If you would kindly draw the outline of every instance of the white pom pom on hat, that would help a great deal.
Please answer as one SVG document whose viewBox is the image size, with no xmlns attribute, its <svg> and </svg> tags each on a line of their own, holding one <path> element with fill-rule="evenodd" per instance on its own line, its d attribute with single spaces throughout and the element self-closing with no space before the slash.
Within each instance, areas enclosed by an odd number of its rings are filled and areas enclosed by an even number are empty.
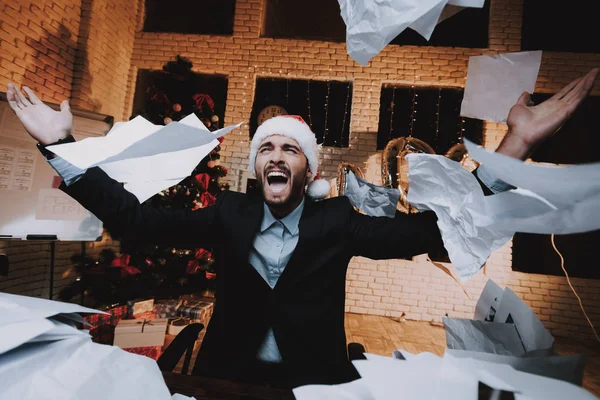
<svg viewBox="0 0 600 400">
<path fill-rule="evenodd" d="M 308 161 L 309 168 L 314 178 L 308 185 L 307 194 L 312 200 L 321 200 L 327 197 L 330 190 L 329 183 L 323 179 L 319 179 L 318 163 L 319 157 L 319 147 L 314 134 L 304 120 L 300 116 L 290 115 L 282 115 L 267 120 L 259 126 L 252 140 L 251 145 L 249 161 L 250 170 L 256 177 L 255 162 L 259 146 L 265 138 L 274 135 L 282 135 L 294 139 L 300 146 Z"/>
</svg>

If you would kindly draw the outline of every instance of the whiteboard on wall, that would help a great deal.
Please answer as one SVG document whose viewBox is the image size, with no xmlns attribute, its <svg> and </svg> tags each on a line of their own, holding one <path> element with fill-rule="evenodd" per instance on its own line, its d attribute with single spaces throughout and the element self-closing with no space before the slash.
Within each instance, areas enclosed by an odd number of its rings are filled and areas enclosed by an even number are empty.
<svg viewBox="0 0 600 400">
<path fill-rule="evenodd" d="M 5 94 L 0 92 L 0 239 L 22 239 L 43 238 L 60 240 L 89 241 L 98 240 L 102 234 L 102 222 L 73 199 L 58 189 L 60 179 L 36 147 L 36 142 L 27 133 L 8 105 Z M 78 140 L 88 137 L 105 135 L 111 127 L 114 119 L 105 115 L 73 109 L 74 121 L 73 135 Z M 58 106 L 49 104 L 53 108 L 58 109 Z"/>
</svg>

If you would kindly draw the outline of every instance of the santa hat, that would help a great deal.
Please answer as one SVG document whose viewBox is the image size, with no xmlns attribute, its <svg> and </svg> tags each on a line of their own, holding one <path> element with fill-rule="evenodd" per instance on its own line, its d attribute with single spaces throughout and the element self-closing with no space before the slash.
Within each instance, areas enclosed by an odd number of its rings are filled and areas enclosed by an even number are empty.
<svg viewBox="0 0 600 400">
<path fill-rule="evenodd" d="M 282 115 L 267 120 L 259 126 L 252 140 L 251 145 L 249 161 L 250 170 L 256 177 L 255 162 L 259 146 L 265 138 L 274 135 L 279 135 L 288 137 L 294 139 L 300 146 L 308 161 L 309 169 L 314 179 L 309 184 L 307 190 L 307 195 L 314 200 L 321 200 L 328 196 L 330 189 L 329 183 L 323 179 L 319 179 L 320 175 L 318 170 L 319 150 L 315 136 L 310 128 L 300 116 L 286 115 Z"/>
</svg>

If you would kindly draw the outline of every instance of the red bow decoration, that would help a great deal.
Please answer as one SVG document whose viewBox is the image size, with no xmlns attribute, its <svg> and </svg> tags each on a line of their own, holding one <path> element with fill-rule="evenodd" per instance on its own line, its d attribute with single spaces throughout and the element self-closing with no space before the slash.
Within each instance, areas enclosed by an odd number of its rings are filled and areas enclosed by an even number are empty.
<svg viewBox="0 0 600 400">
<path fill-rule="evenodd" d="M 197 260 L 189 260 L 186 269 L 186 273 L 191 275 L 195 274 L 200 270 L 200 266 Z"/>
<path fill-rule="evenodd" d="M 137 268 L 129 265 L 130 259 L 130 255 L 124 254 L 119 257 L 114 259 L 111 264 L 111 267 L 121 268 L 121 278 L 123 279 L 129 276 L 133 276 L 142 272 Z"/>
<path fill-rule="evenodd" d="M 214 113 L 214 102 L 210 96 L 206 94 L 193 94 L 193 99 L 196 105 L 196 109 L 202 112 L 204 112 L 203 107 L 207 106 L 211 113 Z"/>
<path fill-rule="evenodd" d="M 209 192 L 205 192 L 201 194 L 200 199 L 203 205 L 203 207 L 207 207 L 212 205 L 216 203 L 216 197 L 209 193 Z"/>
<path fill-rule="evenodd" d="M 210 182 L 210 176 L 206 173 L 202 173 L 195 175 L 195 179 L 199 184 L 202 190 L 204 191 L 208 190 L 209 180 Z"/>
<path fill-rule="evenodd" d="M 198 260 L 206 260 L 212 257 L 212 253 L 209 251 L 202 248 L 198 249 L 197 249 L 195 253 L 195 258 Z"/>
</svg>

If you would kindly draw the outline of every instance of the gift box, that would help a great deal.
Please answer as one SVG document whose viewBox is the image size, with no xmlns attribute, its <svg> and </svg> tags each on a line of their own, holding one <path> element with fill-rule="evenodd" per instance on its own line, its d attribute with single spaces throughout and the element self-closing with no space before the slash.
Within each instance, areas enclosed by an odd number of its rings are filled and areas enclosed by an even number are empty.
<svg viewBox="0 0 600 400">
<path fill-rule="evenodd" d="M 173 318 L 177 316 L 177 309 L 181 306 L 182 302 L 180 299 L 172 299 L 168 300 L 164 300 L 156 301 L 154 305 L 153 310 L 156 318 Z"/>
<path fill-rule="evenodd" d="M 176 318 L 176 319 L 169 322 L 168 330 L 168 334 L 171 335 L 176 336 L 187 326 L 191 323 L 190 319 L 186 317 L 179 317 L 181 318 Z"/>
<path fill-rule="evenodd" d="M 141 320 L 137 319 L 135 320 L 121 320 L 115 329 L 114 345 L 125 349 L 147 347 L 163 346 L 167 327 L 168 319 L 163 319 Z"/>
<path fill-rule="evenodd" d="M 180 306 L 177 310 L 177 314 L 178 316 L 190 318 L 194 322 L 199 322 L 207 326 L 213 311 L 214 304 L 212 301 L 202 300 L 193 300 L 195 301 L 190 301 Z"/>
<path fill-rule="evenodd" d="M 83 316 L 84 321 L 91 325 L 91 327 L 83 327 L 91 329 L 89 330 L 93 342 L 101 344 L 113 345 L 115 327 L 121 319 L 127 318 L 128 314 L 128 307 L 124 305 L 110 308 L 105 310 L 109 314 L 87 314 Z"/>
<path fill-rule="evenodd" d="M 127 304 L 129 308 L 129 314 L 130 318 L 134 318 L 140 314 L 147 312 L 152 312 L 154 305 L 154 298 L 150 299 L 138 299 L 128 300 Z"/>
<path fill-rule="evenodd" d="M 145 356 L 154 359 L 156 362 L 160 356 L 162 352 L 162 346 L 149 346 L 145 347 L 140 347 L 128 348 L 122 349 L 128 352 L 136 354 Z"/>
</svg>

